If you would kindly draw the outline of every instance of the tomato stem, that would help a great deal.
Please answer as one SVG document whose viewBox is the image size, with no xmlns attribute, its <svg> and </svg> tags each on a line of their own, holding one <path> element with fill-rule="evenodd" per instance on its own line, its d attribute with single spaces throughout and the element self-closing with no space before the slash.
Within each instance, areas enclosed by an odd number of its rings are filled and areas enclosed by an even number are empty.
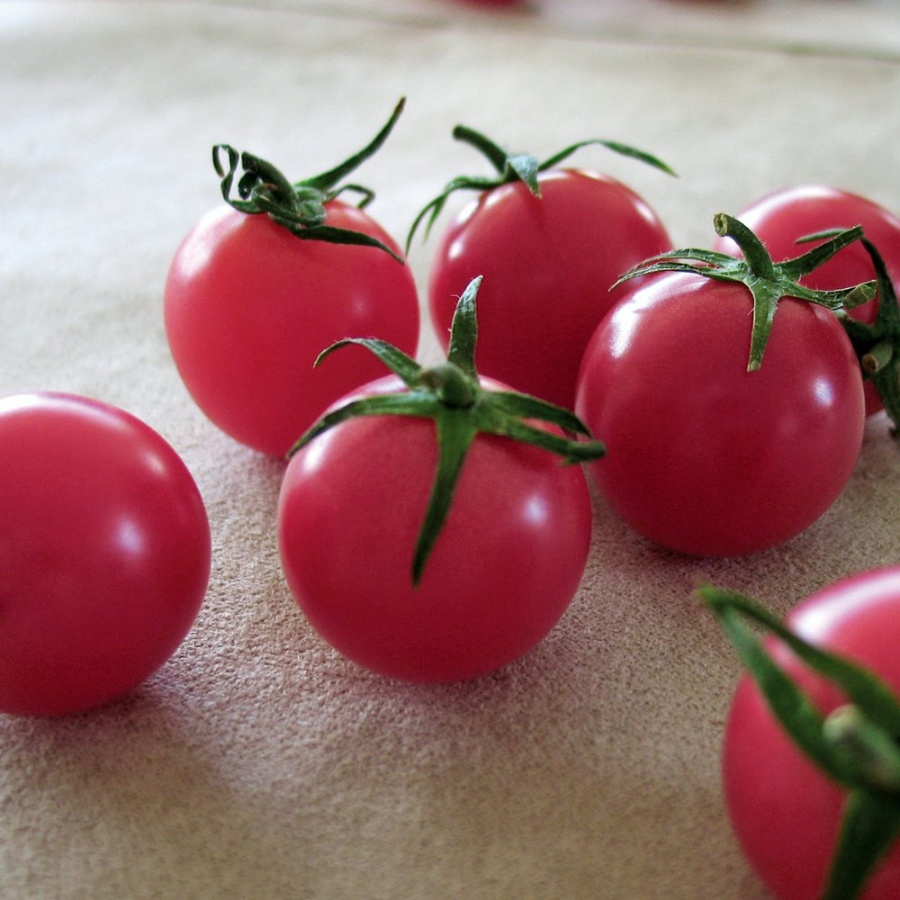
<svg viewBox="0 0 900 900">
<path fill-rule="evenodd" d="M 392 130 L 405 105 L 405 98 L 401 98 L 387 122 L 369 144 L 338 165 L 314 177 L 293 183 L 273 164 L 247 151 L 239 152 L 229 144 L 215 144 L 212 150 L 213 165 L 221 180 L 221 190 L 224 200 L 235 209 L 249 215 L 264 214 L 299 238 L 342 244 L 374 247 L 385 251 L 401 263 L 405 262 L 401 256 L 377 238 L 361 232 L 326 225 L 326 204 L 343 192 L 351 191 L 361 195 L 360 208 L 366 206 L 375 196 L 371 189 L 355 184 L 340 184 L 341 180 L 376 152 L 383 144 Z"/>
<path fill-rule="evenodd" d="M 601 458 L 606 451 L 602 443 L 593 439 L 585 425 L 572 412 L 523 393 L 484 387 L 479 380 L 474 363 L 477 338 L 476 297 L 481 281 L 480 276 L 471 281 L 459 300 L 452 323 L 448 360 L 427 369 L 388 342 L 370 338 L 347 338 L 324 350 L 317 360 L 316 365 L 337 349 L 350 343 L 365 347 L 403 381 L 406 391 L 368 395 L 344 404 L 324 414 L 293 446 L 287 455 L 292 456 L 329 429 L 358 416 L 395 415 L 432 419 L 436 425 L 438 460 L 426 511 L 413 554 L 412 583 L 419 584 L 424 568 L 446 520 L 467 453 L 478 434 L 497 435 L 528 444 L 560 456 L 566 463 L 578 463 Z M 541 427 L 540 423 L 555 426 L 557 430 Z"/>
<path fill-rule="evenodd" d="M 505 184 L 523 182 L 534 197 L 541 198 L 541 193 L 538 175 L 557 166 L 580 149 L 593 145 L 599 145 L 623 156 L 635 159 L 671 175 L 676 174 L 666 163 L 653 155 L 620 142 L 603 139 L 587 139 L 570 145 L 541 161 L 535 156 L 525 153 L 510 153 L 486 136 L 466 125 L 456 125 L 451 133 L 454 139 L 468 144 L 481 153 L 492 165 L 496 173 L 495 177 L 473 176 L 458 176 L 448 181 L 442 192 L 422 208 L 414 220 L 408 234 L 405 247 L 408 254 L 415 234 L 422 222 L 426 222 L 424 231 L 426 239 L 450 196 L 460 190 L 490 191 Z"/>
<path fill-rule="evenodd" d="M 747 370 L 751 372 L 760 369 L 779 303 L 784 296 L 816 303 L 836 312 L 852 308 L 874 298 L 876 291 L 876 282 L 872 281 L 839 290 L 819 291 L 808 288 L 800 283 L 800 279 L 828 260 L 841 249 L 863 238 L 862 228 L 856 227 L 832 234 L 826 242 L 795 258 L 775 264 L 761 240 L 743 223 L 724 213 L 717 213 L 713 221 L 717 235 L 731 237 L 738 245 L 744 257 L 695 248 L 678 249 L 654 256 L 621 275 L 613 287 L 635 277 L 667 272 L 682 272 L 723 281 L 743 284 L 750 293 L 753 305 L 750 347 Z"/>
<path fill-rule="evenodd" d="M 900 834 L 900 699 L 877 675 L 849 660 L 812 645 L 793 632 L 768 610 L 741 594 L 706 585 L 697 592 L 716 617 L 776 719 L 792 740 L 825 774 L 849 791 L 838 841 L 823 897 L 829 900 L 853 900 L 859 896 L 878 863 Z M 755 624 L 790 648 L 799 660 L 846 695 L 850 702 L 825 717 L 798 684 L 773 658 L 749 624 Z"/>
</svg>

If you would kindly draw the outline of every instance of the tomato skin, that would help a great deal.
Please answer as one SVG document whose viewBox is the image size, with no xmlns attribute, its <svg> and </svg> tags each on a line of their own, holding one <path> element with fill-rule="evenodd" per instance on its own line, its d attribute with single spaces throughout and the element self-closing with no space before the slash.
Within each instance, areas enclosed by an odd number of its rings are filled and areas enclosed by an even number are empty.
<svg viewBox="0 0 900 900">
<path fill-rule="evenodd" d="M 206 509 L 192 476 L 170 445 L 146 424 L 122 410 L 94 400 L 67 394 L 44 393 L 0 399 L 0 457 L 4 461 L 0 488 L 0 711 L 21 715 L 58 715 L 87 710 L 123 695 L 156 671 L 178 648 L 199 613 L 210 575 L 211 541 Z"/>
<path fill-rule="evenodd" d="M 732 826 L 746 856 L 767 886 L 782 900 L 813 900 L 820 896 L 837 837 L 846 791 L 829 781 L 787 737 L 772 715 L 749 676 L 744 675 L 735 693 L 727 722 L 723 751 L 723 785 Z M 847 657 L 878 674 L 896 693 L 900 693 L 900 658 L 897 653 L 897 635 L 900 630 L 900 567 L 887 567 L 854 575 L 836 582 L 809 597 L 788 616 L 787 624 L 807 641 Z M 810 672 L 782 645 L 769 640 L 769 652 L 804 689 L 824 715 L 844 702 L 838 691 Z M 863 900 L 895 900 L 900 894 L 900 846 L 895 846 L 885 857 L 862 896 Z"/>
<path fill-rule="evenodd" d="M 871 200 L 849 192 L 821 185 L 804 185 L 772 192 L 752 203 L 737 215 L 763 242 L 776 262 L 795 257 L 816 244 L 797 244 L 798 238 L 830 229 L 845 228 L 861 225 L 867 238 L 873 242 L 883 257 L 894 286 L 900 294 L 900 218 Z M 833 258 L 801 280 L 803 284 L 814 289 L 831 290 L 852 286 L 875 278 L 876 274 L 870 257 L 861 243 L 855 243 L 839 251 Z M 877 298 L 852 310 L 849 315 L 860 321 L 871 324 L 877 312 Z M 873 385 L 865 383 L 867 416 L 882 410 L 882 403 Z M 728 238 L 719 238 L 713 247 L 721 252 L 736 253 L 735 244 Z"/>
<path fill-rule="evenodd" d="M 446 682 L 472 678 L 499 668 L 525 654 L 551 630 L 567 608 L 578 587 L 588 557 L 592 514 L 586 480 L 579 466 L 564 466 L 551 454 L 509 439 L 479 435 L 468 453 L 450 512 L 417 587 L 412 584 L 411 567 L 415 542 L 425 512 L 437 457 L 434 422 L 392 415 L 352 419 L 323 434 L 292 458 L 283 481 L 278 508 L 279 547 L 287 582 L 309 622 L 326 641 L 354 662 L 386 676 L 416 682 Z M 392 376 L 366 387 L 366 393 L 398 390 L 400 382 Z"/>
<path fill-rule="evenodd" d="M 474 276 L 485 276 L 479 292 L 479 329 L 476 365 L 481 374 L 501 380 L 516 389 L 572 409 L 579 363 L 594 328 L 626 289 L 608 290 L 623 272 L 652 255 L 671 248 L 671 242 L 659 217 L 634 191 L 611 177 L 577 170 L 550 170 L 538 176 L 542 197 L 534 197 L 523 182 L 510 183 L 486 192 L 462 210 L 442 235 L 431 266 L 428 292 L 431 315 L 439 341 L 446 347 L 456 300 Z"/>
<path fill-rule="evenodd" d="M 850 344 L 836 317 L 826 309 L 791 299 L 781 300 L 760 370 L 748 373 L 752 300 L 746 287 L 681 273 L 659 277 L 624 300 L 598 328 L 585 354 L 575 409 L 595 437 L 606 445 L 608 455 L 589 467 L 601 492 L 625 521 L 649 539 L 676 551 L 701 556 L 732 556 L 757 552 L 787 541 L 818 519 L 840 493 L 852 473 L 861 446 L 864 418 L 861 374 Z"/>
<path fill-rule="evenodd" d="M 209 419 L 237 441 L 269 455 L 282 456 L 327 406 L 348 391 L 372 379 L 382 372 L 372 355 L 353 347 L 326 367 L 312 368 L 318 354 L 336 341 L 349 337 L 381 337 L 412 355 L 416 352 L 419 332 L 418 296 L 410 269 L 379 248 L 329 244 L 318 240 L 301 240 L 263 215 L 246 215 L 224 205 L 203 218 L 178 249 L 167 277 L 164 306 L 166 331 L 174 361 L 191 395 Z M 326 205 L 326 224 L 370 234 L 395 250 L 397 245 L 366 212 L 336 200 Z"/>
</svg>

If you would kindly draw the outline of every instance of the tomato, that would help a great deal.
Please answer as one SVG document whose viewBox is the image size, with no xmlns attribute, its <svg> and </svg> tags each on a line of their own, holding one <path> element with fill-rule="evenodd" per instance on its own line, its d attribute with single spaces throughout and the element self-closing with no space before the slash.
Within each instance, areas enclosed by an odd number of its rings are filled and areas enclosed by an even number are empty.
<svg viewBox="0 0 900 900">
<path fill-rule="evenodd" d="M 784 260 L 798 255 L 810 245 L 798 245 L 797 240 L 805 236 L 833 229 L 861 225 L 867 238 L 874 244 L 883 257 L 893 284 L 900 291 L 900 218 L 871 200 L 846 191 L 819 185 L 805 185 L 776 191 L 748 205 L 737 217 L 756 233 L 776 260 Z M 840 288 L 860 283 L 875 278 L 875 273 L 870 256 L 859 242 L 843 249 L 826 263 L 802 279 L 802 283 L 821 290 Z M 875 318 L 877 299 L 850 311 L 850 316 L 870 324 Z M 869 415 L 879 411 L 882 404 L 873 386 L 866 383 L 866 408 Z M 734 252 L 735 244 L 726 238 L 720 238 L 714 246 L 724 252 Z"/>
<path fill-rule="evenodd" d="M 182 379 L 199 407 L 218 427 L 241 443 L 270 455 L 281 457 L 332 400 L 379 375 L 381 370 L 365 351 L 352 350 L 326 369 L 314 370 L 313 364 L 320 350 L 347 336 L 373 333 L 413 353 L 417 346 L 419 330 L 418 296 L 410 269 L 380 249 L 300 239 L 265 215 L 248 215 L 224 205 L 204 217 L 182 243 L 173 260 L 165 287 L 165 325 L 172 355 Z M 396 250 L 396 244 L 365 211 L 336 199 L 326 203 L 326 224 L 369 234 Z"/>
<path fill-rule="evenodd" d="M 291 459 L 281 490 L 278 511 L 279 544 L 286 577 L 299 606 L 318 633 L 346 657 L 378 673 L 415 682 L 445 682 L 471 678 L 505 666 L 536 645 L 560 619 L 578 588 L 590 545 L 592 513 L 585 477 L 579 466 L 563 466 L 545 451 L 501 437 L 478 435 L 467 457 L 449 515 L 417 586 L 410 577 L 410 562 L 428 499 L 437 458 L 433 422 L 392 415 L 352 419 L 325 433 Z M 368 395 L 399 390 L 401 383 L 393 375 L 366 386 Z"/>
<path fill-rule="evenodd" d="M 538 175 L 541 197 L 535 197 L 523 181 L 512 182 L 485 192 L 463 209 L 444 232 L 431 263 L 428 288 L 430 312 L 439 339 L 445 347 L 455 299 L 473 276 L 486 276 L 479 298 L 479 342 L 477 360 L 479 372 L 571 410 L 580 360 L 593 330 L 625 289 L 610 290 L 612 283 L 627 269 L 651 255 L 672 247 L 664 226 L 652 209 L 632 190 L 612 177 L 575 170 L 551 170 Z"/>
<path fill-rule="evenodd" d="M 599 326 L 586 351 L 579 379 L 576 413 L 607 449 L 606 458 L 590 467 L 601 493 L 625 521 L 646 537 L 676 551 L 705 556 L 734 556 L 759 551 L 787 541 L 817 520 L 837 497 L 851 476 L 861 445 L 864 417 L 862 380 L 854 351 L 835 314 L 820 306 L 786 297 L 779 302 L 763 360 L 757 371 L 748 371 L 747 349 L 750 344 L 753 301 L 745 285 L 712 280 L 695 274 L 678 272 L 660 275 L 625 298 Z"/>
<path fill-rule="evenodd" d="M 745 675 L 736 690 L 727 722 L 723 753 L 723 783 L 730 819 L 743 851 L 768 887 L 782 900 L 813 900 L 821 895 L 829 863 L 834 852 L 847 791 L 828 779 L 794 744 L 774 718 L 750 676 Z M 897 635 L 900 630 L 900 566 L 867 571 L 840 580 L 809 597 L 788 616 L 787 625 L 809 643 L 845 657 L 879 676 L 896 694 L 900 694 L 900 657 L 897 653 Z M 823 716 L 847 701 L 838 689 L 813 673 L 779 641 L 768 644 L 770 654 L 810 697 Z M 900 847 L 895 845 L 881 862 L 862 896 L 866 900 L 895 900 L 900 894 Z"/>
<path fill-rule="evenodd" d="M 185 464 L 162 437 L 134 416 L 100 401 L 65 394 L 43 393 L 8 397 L 0 401 L 0 457 L 4 461 L 0 489 L 0 711 L 23 715 L 55 715 L 87 710 L 125 694 L 161 667 L 180 645 L 199 613 L 210 573 L 210 531 L 202 498 Z"/>
</svg>

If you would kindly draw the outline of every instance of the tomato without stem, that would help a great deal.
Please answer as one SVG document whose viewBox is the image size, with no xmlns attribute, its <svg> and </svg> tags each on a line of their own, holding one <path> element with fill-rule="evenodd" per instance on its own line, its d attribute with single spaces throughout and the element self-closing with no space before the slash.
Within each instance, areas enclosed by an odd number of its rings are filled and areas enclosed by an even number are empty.
<svg viewBox="0 0 900 900">
<path fill-rule="evenodd" d="M 750 344 L 752 300 L 745 286 L 672 272 L 658 277 L 623 300 L 598 328 L 587 349 L 580 374 L 576 413 L 607 449 L 607 457 L 590 467 L 601 492 L 624 520 L 649 539 L 680 552 L 708 556 L 733 556 L 763 550 L 788 540 L 816 521 L 830 506 L 850 478 L 860 449 L 864 423 L 863 389 L 858 364 L 847 337 L 834 314 L 814 304 L 787 298 L 780 301 L 760 369 L 748 372 L 747 351 Z"/>
<path fill-rule="evenodd" d="M 171 265 L 165 289 L 165 326 L 174 361 L 191 395 L 206 415 L 225 432 L 242 443 L 270 455 L 281 456 L 333 400 L 382 373 L 376 361 L 363 351 L 353 348 L 326 369 L 312 369 L 320 350 L 350 335 L 378 335 L 414 354 L 419 334 L 418 298 L 410 268 L 378 248 L 300 239 L 264 215 L 246 215 L 225 205 L 206 216 L 182 243 Z M 396 244 L 365 211 L 336 199 L 325 204 L 327 225 L 369 234 L 399 253 Z"/>
<path fill-rule="evenodd" d="M 94 400 L 63 394 L 44 393 L 0 399 L 0 457 L 4 461 L 0 488 L 0 711 L 25 715 L 53 715 L 82 711 L 121 696 L 152 674 L 172 655 L 193 625 L 205 593 L 210 570 L 210 532 L 203 501 L 189 471 L 168 443 L 147 425 L 122 410 Z"/>
<path fill-rule="evenodd" d="M 736 216 L 761 239 L 775 260 L 783 260 L 796 256 L 811 245 L 797 243 L 798 239 L 824 231 L 860 225 L 882 256 L 893 283 L 900 291 L 900 218 L 871 200 L 849 192 L 821 185 L 804 185 L 776 191 L 750 204 Z M 802 283 L 819 290 L 830 290 L 858 284 L 876 277 L 872 261 L 862 244 L 855 243 L 843 249 L 828 261 L 802 279 Z M 851 317 L 870 324 L 875 318 L 877 299 L 849 311 Z M 866 408 L 869 415 L 881 410 L 882 404 L 874 388 L 866 383 Z M 719 238 L 714 247 L 725 252 L 736 252 L 735 244 L 727 238 Z"/>
<path fill-rule="evenodd" d="M 479 341 L 476 362 L 481 373 L 566 408 L 572 409 L 579 362 L 594 329 L 625 289 L 609 290 L 625 270 L 672 245 L 664 226 L 650 206 L 629 187 L 610 177 L 577 170 L 550 170 L 537 175 L 541 196 L 536 198 L 523 180 L 492 188 L 466 206 L 444 232 L 431 263 L 428 288 L 430 311 L 438 337 L 446 347 L 455 301 L 472 277 L 485 276 L 479 299 Z"/>
<path fill-rule="evenodd" d="M 317 632 L 348 658 L 383 675 L 419 682 L 444 682 L 471 678 L 509 664 L 537 644 L 553 627 L 569 605 L 581 579 L 590 544 L 592 512 L 585 477 L 579 466 L 564 466 L 548 452 L 502 437 L 477 435 L 466 458 L 450 512 L 417 586 L 410 577 L 410 566 L 438 460 L 433 421 L 397 416 L 371 416 L 349 420 L 317 438 L 292 458 L 285 476 L 278 507 L 279 542 L 286 578 L 299 605 Z M 366 387 L 367 396 L 400 390 L 401 382 L 392 376 Z"/>
<path fill-rule="evenodd" d="M 743 677 L 735 694 L 727 722 L 723 754 L 723 776 L 726 801 L 734 830 L 748 859 L 771 890 L 782 900 L 813 900 L 820 897 L 835 847 L 847 792 L 828 779 L 792 742 L 770 711 L 750 676 Z M 838 581 L 808 598 L 789 615 L 786 624 L 809 643 L 849 659 L 879 676 L 896 694 L 900 694 L 900 657 L 897 653 L 897 635 L 900 628 L 900 567 L 872 570 Z M 814 673 L 778 640 L 769 642 L 769 653 L 811 699 L 825 716 L 847 701 L 839 690 Z M 882 860 L 861 896 L 865 900 L 895 900 L 900 894 L 900 848 L 894 846 Z"/>
</svg>

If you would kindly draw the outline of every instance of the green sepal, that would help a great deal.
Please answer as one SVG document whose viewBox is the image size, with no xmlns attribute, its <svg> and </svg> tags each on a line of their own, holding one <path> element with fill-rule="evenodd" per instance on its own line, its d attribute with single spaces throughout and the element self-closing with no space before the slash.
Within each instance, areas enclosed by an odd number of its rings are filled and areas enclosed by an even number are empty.
<svg viewBox="0 0 900 900">
<path fill-rule="evenodd" d="M 249 215 L 264 214 L 299 238 L 319 240 L 331 243 L 373 247 L 383 250 L 403 264 L 403 258 L 380 240 L 364 233 L 325 225 L 326 213 L 325 204 L 346 191 L 361 195 L 358 206 L 363 209 L 375 196 L 373 190 L 358 184 L 339 184 L 342 180 L 378 150 L 391 132 L 405 105 L 405 98 L 401 98 L 387 122 L 369 144 L 338 165 L 311 178 L 292 183 L 271 163 L 247 151 L 239 152 L 229 144 L 215 144 L 212 149 L 213 166 L 221 179 L 221 190 L 224 200 L 235 209 Z"/>
<path fill-rule="evenodd" d="M 534 197 L 540 198 L 541 194 L 538 175 L 559 165 L 580 149 L 590 146 L 602 146 L 620 155 L 642 162 L 673 176 L 675 171 L 656 156 L 623 143 L 604 139 L 586 139 L 570 145 L 541 161 L 531 154 L 511 154 L 482 134 L 464 125 L 456 125 L 452 133 L 454 139 L 470 145 L 482 153 L 494 167 L 496 175 L 492 177 L 476 176 L 457 176 L 447 183 L 441 193 L 431 200 L 416 216 L 409 231 L 406 242 L 406 252 L 408 253 L 415 234 L 422 222 L 426 220 L 425 233 L 426 240 L 450 196 L 460 190 L 488 191 L 506 184 L 519 181 L 525 183 Z"/>
<path fill-rule="evenodd" d="M 861 242 L 871 258 L 876 274 L 878 304 L 876 317 L 872 325 L 861 322 L 844 315 L 841 320 L 859 360 L 863 377 L 872 382 L 892 423 L 892 431 L 895 437 L 900 433 L 900 306 L 895 288 L 883 258 L 877 247 L 863 235 Z M 805 236 L 798 243 L 832 237 L 836 232 L 828 231 Z"/>
<path fill-rule="evenodd" d="M 812 290 L 799 283 L 799 279 L 821 265 L 842 249 L 863 237 L 862 229 L 858 227 L 847 229 L 832 236 L 827 243 L 818 246 L 795 258 L 783 262 L 775 263 L 763 244 L 749 228 L 737 219 L 724 213 L 718 213 L 714 218 L 714 226 L 718 235 L 732 237 L 743 252 L 743 258 L 706 249 L 694 248 L 677 249 L 653 256 L 621 275 L 613 287 L 633 278 L 668 272 L 680 272 L 694 274 L 720 281 L 742 284 L 750 291 L 753 302 L 753 314 L 747 371 L 760 369 L 780 299 L 789 297 L 815 303 L 836 312 L 853 308 L 871 300 L 876 294 L 877 286 L 875 280 L 843 289 L 827 291 Z"/>
<path fill-rule="evenodd" d="M 305 432 L 287 453 L 291 457 L 331 428 L 359 416 L 397 415 L 434 420 L 439 453 L 427 507 L 414 550 L 412 565 L 412 582 L 417 585 L 448 515 L 468 451 L 479 433 L 510 438 L 558 455 L 564 463 L 579 463 L 601 458 L 606 450 L 601 442 L 593 440 L 586 426 L 574 413 L 534 397 L 509 390 L 494 390 L 481 386 L 474 362 L 477 337 L 476 298 L 482 277 L 477 277 L 469 284 L 459 300 L 453 319 L 447 361 L 426 368 L 402 351 L 381 339 L 347 338 L 321 352 L 316 365 L 337 349 L 352 343 L 367 349 L 404 382 L 406 390 L 360 397 L 327 412 Z M 542 422 L 557 426 L 564 434 L 553 433 L 531 423 Z"/>
<path fill-rule="evenodd" d="M 796 635 L 768 610 L 741 594 L 705 585 L 697 593 L 714 613 L 776 719 L 794 742 L 825 774 L 848 790 L 837 847 L 833 855 L 823 900 L 853 900 L 861 894 L 872 872 L 900 834 L 900 699 L 877 675 L 845 658 L 818 648 Z M 825 717 L 787 672 L 777 664 L 748 622 L 761 626 L 769 635 L 785 643 L 800 661 L 841 690 L 849 702 Z"/>
</svg>

